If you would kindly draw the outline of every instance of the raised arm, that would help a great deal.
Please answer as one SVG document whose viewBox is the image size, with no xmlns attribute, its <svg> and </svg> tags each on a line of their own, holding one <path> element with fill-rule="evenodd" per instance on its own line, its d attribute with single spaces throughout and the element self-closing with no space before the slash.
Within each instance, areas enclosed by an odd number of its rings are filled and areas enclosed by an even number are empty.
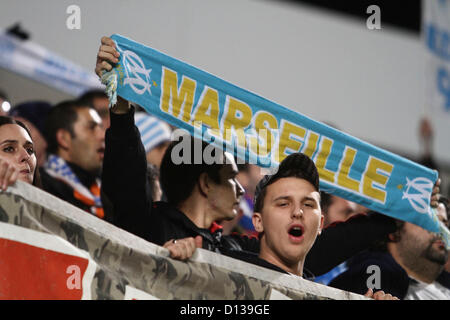
<svg viewBox="0 0 450 320">
<path fill-rule="evenodd" d="M 146 175 L 147 165 L 145 150 L 142 144 L 139 132 L 134 123 L 134 109 L 128 101 L 118 97 L 117 103 L 110 111 L 111 123 L 110 128 L 106 131 L 105 142 L 105 151 L 102 174 L 102 191 L 111 204 L 109 215 L 113 217 L 110 221 L 119 227 L 144 238 L 148 238 L 149 225 L 152 202 L 149 183 Z M 95 71 L 100 77 L 104 70 L 110 71 L 114 64 L 118 62 L 119 53 L 116 51 L 114 42 L 109 37 L 102 37 L 98 54 Z"/>
</svg>

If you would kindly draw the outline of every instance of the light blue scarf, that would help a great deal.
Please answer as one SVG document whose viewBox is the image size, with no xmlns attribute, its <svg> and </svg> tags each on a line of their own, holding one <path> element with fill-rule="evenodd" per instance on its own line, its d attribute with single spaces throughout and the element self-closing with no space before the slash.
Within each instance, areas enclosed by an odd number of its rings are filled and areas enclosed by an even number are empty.
<svg viewBox="0 0 450 320">
<path fill-rule="evenodd" d="M 266 168 L 276 168 L 281 160 L 293 152 L 302 152 L 312 158 L 319 170 L 321 190 L 331 193 L 358 203 L 368 208 L 395 218 L 413 223 L 433 232 L 444 232 L 444 225 L 439 223 L 435 211 L 429 204 L 432 189 L 438 177 L 437 172 L 365 142 L 266 99 L 153 49 L 118 35 L 112 35 L 120 54 L 120 61 L 111 72 L 105 73 L 101 80 L 106 84 L 111 103 L 116 104 L 116 93 L 127 100 L 138 104 L 151 114 L 206 141 L 221 147 L 225 144 L 227 151 L 231 151 L 239 158 Z M 232 135 L 226 136 L 231 131 Z"/>
</svg>

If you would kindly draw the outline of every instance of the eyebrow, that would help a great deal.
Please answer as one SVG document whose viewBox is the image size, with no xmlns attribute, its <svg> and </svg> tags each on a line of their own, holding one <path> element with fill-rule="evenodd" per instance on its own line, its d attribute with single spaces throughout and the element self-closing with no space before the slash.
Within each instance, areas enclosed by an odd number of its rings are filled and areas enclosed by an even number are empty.
<svg viewBox="0 0 450 320">
<path fill-rule="evenodd" d="M 19 144 L 19 141 L 18 140 L 14 140 L 8 139 L 10 140 L 5 140 L 0 143 L 1 144 L 10 144 L 8 143 L 15 144 Z M 32 142 L 28 140 L 23 144 L 26 145 L 33 145 L 33 142 Z"/>
<path fill-rule="evenodd" d="M 308 196 L 307 196 L 303 199 L 307 201 L 308 201 L 308 200 L 316 202 L 320 202 L 320 201 L 312 197 Z"/>
<path fill-rule="evenodd" d="M 1 144 L 12 143 L 18 143 L 18 140 L 5 140 L 1 142 Z"/>
<path fill-rule="evenodd" d="M 280 196 L 274 199 L 273 200 L 273 201 L 284 200 L 289 200 L 292 198 L 289 196 Z"/>
<path fill-rule="evenodd" d="M 98 122 L 94 120 L 88 120 L 87 123 L 88 126 L 95 125 L 101 125 L 101 121 L 99 122 Z"/>
<path fill-rule="evenodd" d="M 274 199 L 273 200 L 273 201 L 284 200 L 290 200 L 291 198 L 291 196 L 280 196 Z M 312 197 L 308 196 L 305 197 L 301 200 L 304 201 L 310 201 L 319 202 L 318 200 Z"/>
</svg>

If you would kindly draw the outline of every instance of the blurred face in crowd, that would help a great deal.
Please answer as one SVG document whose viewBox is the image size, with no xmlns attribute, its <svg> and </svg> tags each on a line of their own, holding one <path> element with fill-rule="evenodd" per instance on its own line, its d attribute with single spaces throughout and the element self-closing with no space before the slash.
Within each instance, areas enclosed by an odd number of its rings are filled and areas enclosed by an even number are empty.
<svg viewBox="0 0 450 320">
<path fill-rule="evenodd" d="M 324 225 L 327 226 L 332 223 L 339 221 L 344 221 L 356 213 L 356 209 L 357 207 L 355 203 L 342 198 L 336 196 L 332 196 L 331 203 L 328 208 L 327 212 L 324 215 L 325 219 Z"/>
<path fill-rule="evenodd" d="M 266 187 L 266 193 L 261 212 L 255 212 L 253 216 L 253 223 L 257 232 L 263 232 L 260 243 L 260 258 L 280 267 L 287 271 L 302 276 L 304 259 L 312 246 L 323 225 L 323 217 L 320 206 L 320 194 L 311 183 L 303 179 L 292 177 L 288 177 L 279 179 Z"/>
<path fill-rule="evenodd" d="M 258 183 L 263 177 L 264 176 L 260 167 L 256 165 L 252 164 L 248 164 L 248 169 L 245 171 L 240 171 L 237 177 L 238 180 L 244 188 L 248 195 L 253 196 L 254 192 L 255 189 Z"/>
<path fill-rule="evenodd" d="M 73 126 L 74 137 L 66 135 L 65 142 L 68 156 L 66 160 L 71 162 L 89 172 L 97 173 L 101 168 L 104 156 L 105 142 L 105 129 L 103 128 L 102 121 L 97 112 L 91 108 L 77 108 L 77 119 Z"/>
<path fill-rule="evenodd" d="M 209 179 L 209 186 L 207 198 L 212 213 L 215 221 L 226 220 L 231 220 L 239 213 L 239 205 L 240 199 L 244 192 L 243 188 L 236 179 L 236 175 L 238 174 L 238 169 L 233 157 L 230 153 L 225 152 L 224 155 L 226 159 L 226 163 L 222 166 L 219 172 L 220 179 L 220 183 L 216 183 Z"/>
<path fill-rule="evenodd" d="M 402 259 L 406 263 L 413 265 L 417 263 L 420 258 L 443 266 L 447 261 L 448 255 L 448 251 L 444 242 L 441 237 L 434 233 L 428 231 L 412 223 L 405 222 L 404 226 L 400 231 L 400 242 L 395 243 L 398 254 Z M 442 222 L 445 218 L 440 214 L 439 218 Z"/>
<path fill-rule="evenodd" d="M 160 144 L 155 147 L 147 152 L 146 154 L 147 162 L 151 164 L 152 164 L 158 168 L 160 168 L 162 160 L 167 149 L 171 141 L 167 141 Z"/>
<path fill-rule="evenodd" d="M 101 119 L 102 119 L 105 130 L 110 127 L 109 107 L 109 102 L 108 98 L 102 98 L 98 97 L 93 99 L 93 105 Z"/>
<path fill-rule="evenodd" d="M 6 124 L 1 126 L 0 127 L 0 158 L 7 161 L 19 170 L 18 180 L 20 180 L 28 183 L 32 183 L 36 166 L 36 157 L 32 140 L 26 130 L 20 126 L 15 124 Z"/>
</svg>

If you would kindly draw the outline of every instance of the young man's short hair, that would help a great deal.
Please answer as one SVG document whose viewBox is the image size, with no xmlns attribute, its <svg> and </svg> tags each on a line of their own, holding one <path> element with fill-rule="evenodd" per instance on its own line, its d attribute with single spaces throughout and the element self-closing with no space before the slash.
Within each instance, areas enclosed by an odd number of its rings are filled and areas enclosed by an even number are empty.
<svg viewBox="0 0 450 320">
<path fill-rule="evenodd" d="M 333 195 L 325 192 L 324 191 L 320 191 L 321 203 L 320 203 L 323 214 L 328 212 L 328 208 L 330 207 L 333 201 Z"/>
<path fill-rule="evenodd" d="M 57 153 L 59 145 L 57 141 L 56 134 L 59 129 L 63 129 L 69 132 L 73 138 L 75 135 L 73 126 L 78 118 L 77 109 L 82 108 L 92 108 L 91 106 L 78 100 L 67 100 L 62 102 L 61 102 L 51 108 L 47 116 L 44 128 L 44 136 L 48 144 L 47 149 L 47 153 Z"/>
<path fill-rule="evenodd" d="M 179 137 L 179 139 L 171 142 L 166 151 L 162 160 L 160 168 L 160 179 L 161 187 L 166 197 L 168 202 L 176 206 L 189 197 L 194 189 L 199 180 L 200 174 L 205 173 L 217 184 L 221 182 L 219 171 L 223 167 L 224 163 L 216 163 L 208 164 L 202 159 L 201 164 L 196 164 L 194 159 L 195 147 L 196 144 L 201 145 L 202 156 L 206 147 L 211 146 L 204 141 L 200 141 L 194 137 L 185 135 Z M 175 156 L 188 159 L 187 163 L 175 164 L 172 158 L 172 151 L 179 143 L 183 143 L 184 139 L 190 139 L 190 154 L 186 155 L 182 153 L 189 150 L 181 150 L 181 153 Z M 211 157 L 215 157 L 217 152 L 224 152 L 216 147 Z"/>
<path fill-rule="evenodd" d="M 307 156 L 301 153 L 292 153 L 281 162 L 276 173 L 272 175 L 267 175 L 262 178 L 256 187 L 254 201 L 254 212 L 261 212 L 263 208 L 264 200 L 266 193 L 266 187 L 282 178 L 293 177 L 306 180 L 312 184 L 317 191 L 319 191 L 319 175 L 316 167 L 313 161 Z"/>
<path fill-rule="evenodd" d="M 104 99 L 102 98 L 108 99 L 108 97 L 104 90 L 96 89 L 92 89 L 94 90 L 90 90 L 82 94 L 78 99 L 82 104 L 87 104 L 95 108 L 94 104 L 94 100 L 97 99 Z"/>
</svg>

